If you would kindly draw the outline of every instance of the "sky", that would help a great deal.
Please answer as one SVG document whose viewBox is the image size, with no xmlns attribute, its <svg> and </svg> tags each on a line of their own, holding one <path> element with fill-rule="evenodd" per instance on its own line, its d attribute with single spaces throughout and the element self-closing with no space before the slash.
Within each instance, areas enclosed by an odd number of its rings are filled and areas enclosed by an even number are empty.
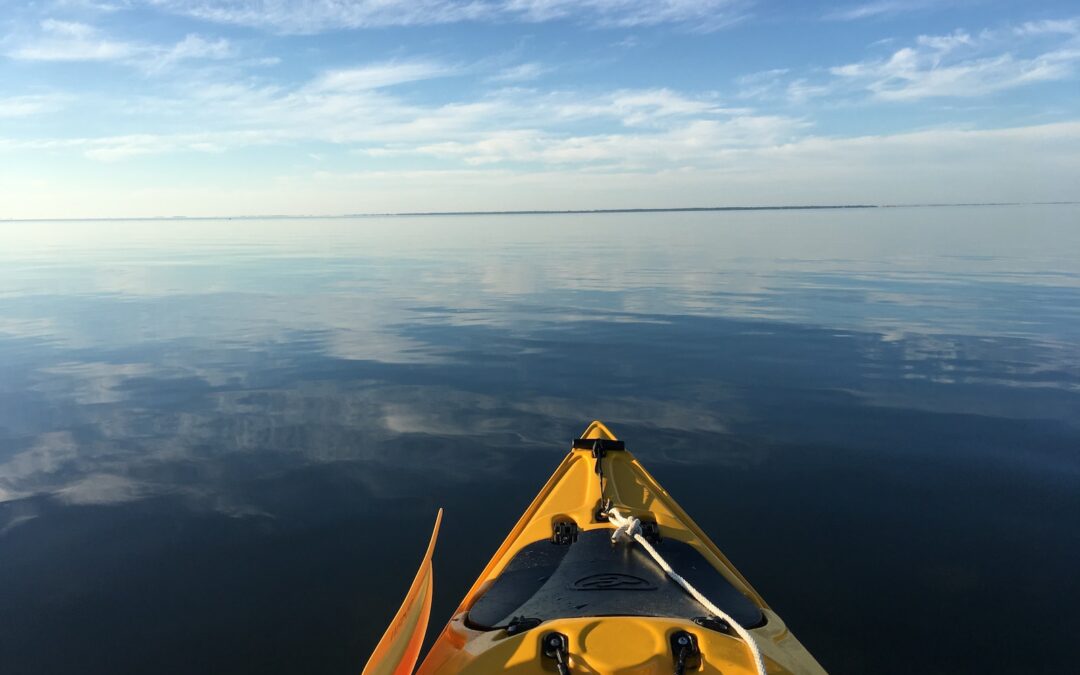
<svg viewBox="0 0 1080 675">
<path fill-rule="evenodd" d="M 431 211 L 833 204 L 890 204 L 1080 200 L 1080 7 L 1073 1 L 1007 2 L 1003 0 L 653 0 L 0 0 L 0 218 L 293 215 Z"/>
</svg>

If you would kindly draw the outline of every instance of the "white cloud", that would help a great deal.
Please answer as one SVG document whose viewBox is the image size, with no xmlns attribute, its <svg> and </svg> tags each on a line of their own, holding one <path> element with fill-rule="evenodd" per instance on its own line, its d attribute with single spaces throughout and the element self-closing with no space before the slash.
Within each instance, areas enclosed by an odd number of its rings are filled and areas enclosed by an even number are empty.
<svg viewBox="0 0 1080 675">
<path fill-rule="evenodd" d="M 224 59 L 233 55 L 232 47 L 228 40 L 221 38 L 214 40 L 208 40 L 198 35 L 190 34 L 167 51 L 165 57 L 170 61 L 175 61 L 187 59 Z"/>
<path fill-rule="evenodd" d="M 990 32 L 976 41 L 966 32 L 958 31 L 949 35 L 917 37 L 915 46 L 901 48 L 885 59 L 873 59 L 831 68 L 830 72 L 848 84 L 869 90 L 876 99 L 892 101 L 910 101 L 933 97 L 973 97 L 1039 82 L 1063 80 L 1073 76 L 1080 58 L 1080 48 L 1066 44 L 1053 47 L 1035 55 L 1020 56 L 1008 51 L 986 56 L 986 49 L 994 43 L 996 36 Z"/>
<path fill-rule="evenodd" d="M 942 54 L 946 54 L 954 50 L 965 46 L 969 47 L 975 44 L 971 36 L 967 33 L 958 29 L 951 34 L 934 36 L 932 35 L 921 35 L 916 38 L 916 43 Z"/>
<path fill-rule="evenodd" d="M 49 19 L 41 21 L 41 27 L 44 32 L 76 39 L 85 39 L 97 32 L 95 28 L 87 24 Z"/>
<path fill-rule="evenodd" d="M 259 67 L 265 67 L 274 66 L 282 63 L 282 59 L 280 57 L 272 56 L 262 57 L 250 59 L 243 61 L 241 65 Z"/>
<path fill-rule="evenodd" d="M 25 96 L 0 97 L 0 118 L 6 118 L 27 117 L 56 111 L 61 109 L 69 98 L 61 95 L 23 95 Z"/>
<path fill-rule="evenodd" d="M 205 153 L 220 152 L 226 149 L 266 144 L 271 140 L 271 134 L 242 132 L 204 132 L 200 133 L 159 134 L 134 134 L 92 137 L 17 140 L 0 138 L 0 151 L 20 151 L 31 150 L 43 152 L 64 152 L 74 150 L 91 159 L 104 162 L 114 162 L 136 157 L 179 152 L 194 152 Z"/>
<path fill-rule="evenodd" d="M 454 69 L 442 64 L 423 61 L 395 62 L 376 63 L 354 68 L 326 71 L 311 84 L 311 89 L 324 92 L 330 91 L 353 92 L 370 90 L 450 75 L 454 73 Z"/>
<path fill-rule="evenodd" d="M 1067 19 L 1032 21 L 1026 22 L 1019 26 L 1015 30 L 1016 34 L 1023 36 L 1029 36 L 1053 34 L 1074 35 L 1080 35 L 1080 17 Z"/>
<path fill-rule="evenodd" d="M 502 4 L 502 12 L 507 13 L 520 13 L 523 19 L 530 21 L 544 21 L 569 18 L 582 18 L 603 26 L 626 27 L 646 26 L 667 23 L 694 23 L 698 29 L 714 30 L 744 18 L 743 10 L 748 3 L 729 0 L 653 0 L 647 3 L 634 0 L 511 0 Z"/>
<path fill-rule="evenodd" d="M 533 100 L 530 105 L 541 107 L 544 113 L 563 120 L 598 118 L 614 118 L 624 126 L 649 126 L 662 125 L 674 118 L 728 114 L 734 112 L 720 105 L 715 94 L 708 93 L 696 97 L 687 95 L 665 88 L 628 89 L 590 96 L 584 96 L 571 92 L 553 92 Z"/>
<path fill-rule="evenodd" d="M 121 160 L 144 155 L 157 154 L 181 150 L 211 147 L 202 138 L 191 139 L 185 136 L 166 136 L 150 134 L 128 135 L 82 140 L 85 157 L 107 162 Z"/>
<path fill-rule="evenodd" d="M 1080 44 L 1073 38 L 1080 29 L 1080 18 L 1025 23 L 1013 28 L 988 29 L 973 33 L 959 29 L 947 34 L 916 36 L 907 46 L 893 49 L 887 57 L 876 57 L 828 68 L 826 78 L 818 69 L 775 69 L 749 74 L 736 79 L 739 98 L 800 104 L 826 96 L 849 103 L 870 93 L 872 98 L 883 101 L 912 101 L 936 97 L 976 97 L 1037 82 L 1057 81 L 1073 78 L 1080 60 Z M 893 10 L 893 2 L 859 6 L 862 12 Z M 879 48 L 898 42 L 895 37 L 875 41 L 869 47 Z"/>
<path fill-rule="evenodd" d="M 59 9 L 70 8 L 87 11 L 110 13 L 122 10 L 127 4 L 125 0 L 116 0 L 116 2 L 100 2 L 96 0 L 53 0 L 52 6 Z"/>
<path fill-rule="evenodd" d="M 783 79 L 791 70 L 787 68 L 776 68 L 768 70 L 751 73 L 740 76 L 736 80 L 739 90 L 737 96 L 741 98 L 766 98 L 774 96 L 781 87 Z"/>
<path fill-rule="evenodd" d="M 744 147 L 759 147 L 790 140 L 792 132 L 804 125 L 799 120 L 772 116 L 735 116 L 724 120 L 694 120 L 676 126 L 660 133 L 604 134 L 568 136 L 532 130 L 498 131 L 471 142 L 445 142 L 415 146 L 407 150 L 398 150 L 399 154 L 416 154 L 457 159 L 471 166 L 505 163 L 532 163 L 567 166 L 597 164 L 625 169 L 659 168 L 689 164 L 705 168 L 724 162 L 723 151 Z"/>
<path fill-rule="evenodd" d="M 753 73 L 736 79 L 739 89 L 737 96 L 742 99 L 752 99 L 764 102 L 774 102 L 779 101 L 797 105 L 802 105 L 812 100 L 835 93 L 836 87 L 830 82 L 816 82 L 806 77 L 798 77 L 792 74 L 790 69 L 774 69 Z"/>
<path fill-rule="evenodd" d="M 135 44 L 103 38 L 97 29 L 85 24 L 47 19 L 41 22 L 41 34 L 37 38 L 24 42 L 8 52 L 8 56 L 19 60 L 38 61 L 113 61 L 132 57 L 141 50 Z"/>
<path fill-rule="evenodd" d="M 789 82 L 786 88 L 786 96 L 789 102 L 796 104 L 801 104 L 813 99 L 829 95 L 833 90 L 832 86 L 825 84 L 818 84 L 812 83 L 803 77 Z"/>
<path fill-rule="evenodd" d="M 749 0 L 654 0 L 646 3 L 635 0 L 356 0 L 349 2 L 333 0 L 129 0 L 134 4 L 149 4 L 173 13 L 211 21 L 267 28 L 282 33 L 317 33 L 325 30 L 457 23 L 467 21 L 505 21 L 538 22 L 568 20 L 597 26 L 628 27 L 666 24 L 680 24 L 696 30 L 715 30 L 735 22 L 744 16 Z"/>
<path fill-rule="evenodd" d="M 142 42 L 113 39 L 105 35 L 96 27 L 83 23 L 46 19 L 40 23 L 40 34 L 13 39 L 14 46 L 6 52 L 8 56 L 17 60 L 38 61 L 78 62 L 82 61 L 119 62 L 150 72 L 160 71 L 180 61 L 195 59 L 223 59 L 234 55 L 230 42 L 223 38 L 211 40 L 191 33 L 174 45 L 161 45 Z"/>
<path fill-rule="evenodd" d="M 514 83 L 534 80 L 551 71 L 551 69 L 543 64 L 535 62 L 528 62 L 505 68 L 487 79 L 490 81 L 500 83 Z"/>
<path fill-rule="evenodd" d="M 835 9 L 827 13 L 824 18 L 829 20 L 850 21 L 888 16 L 930 8 L 936 4 L 931 0 L 877 0 L 877 1 Z"/>
</svg>

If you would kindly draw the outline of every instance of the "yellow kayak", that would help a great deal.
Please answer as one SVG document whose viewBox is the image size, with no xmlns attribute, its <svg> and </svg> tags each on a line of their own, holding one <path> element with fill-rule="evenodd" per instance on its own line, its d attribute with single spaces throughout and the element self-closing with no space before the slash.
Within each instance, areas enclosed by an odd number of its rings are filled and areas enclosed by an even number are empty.
<svg viewBox="0 0 1080 675">
<path fill-rule="evenodd" d="M 421 674 L 514 672 L 526 673 L 720 673 L 732 675 L 825 673 L 823 669 L 712 542 L 602 423 L 593 421 L 528 508 L 466 595 L 416 671 Z M 415 667 L 416 654 L 382 643 L 364 673 L 408 673 Z M 417 637 L 399 630 L 398 640 L 413 646 Z M 405 660 L 385 656 L 404 652 Z"/>
</svg>

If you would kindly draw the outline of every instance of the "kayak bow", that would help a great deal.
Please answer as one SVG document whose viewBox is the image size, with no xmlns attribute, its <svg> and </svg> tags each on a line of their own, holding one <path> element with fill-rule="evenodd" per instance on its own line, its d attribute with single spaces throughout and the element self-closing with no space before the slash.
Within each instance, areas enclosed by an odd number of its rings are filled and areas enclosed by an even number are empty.
<svg viewBox="0 0 1080 675">
<path fill-rule="evenodd" d="M 593 421 L 538 494 L 468 592 L 417 670 L 421 674 L 512 672 L 517 673 L 723 673 L 727 675 L 753 675 L 760 672 L 754 646 L 769 674 L 821 674 L 825 672 L 776 614 L 694 522 L 602 423 Z"/>
</svg>

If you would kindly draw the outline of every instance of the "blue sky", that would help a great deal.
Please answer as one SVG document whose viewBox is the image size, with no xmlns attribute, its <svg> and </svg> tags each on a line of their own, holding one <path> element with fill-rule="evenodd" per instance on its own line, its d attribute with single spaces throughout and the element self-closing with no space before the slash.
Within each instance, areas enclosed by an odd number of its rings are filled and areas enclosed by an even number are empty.
<svg viewBox="0 0 1080 675">
<path fill-rule="evenodd" d="M 1073 2 L 872 0 L 850 2 L 555 0 L 39 0 L 5 1 L 0 17 L 0 217 L 86 217 L 174 215 L 304 214 L 431 210 L 640 207 L 719 205 L 1080 200 L 1080 8 Z"/>
</svg>

